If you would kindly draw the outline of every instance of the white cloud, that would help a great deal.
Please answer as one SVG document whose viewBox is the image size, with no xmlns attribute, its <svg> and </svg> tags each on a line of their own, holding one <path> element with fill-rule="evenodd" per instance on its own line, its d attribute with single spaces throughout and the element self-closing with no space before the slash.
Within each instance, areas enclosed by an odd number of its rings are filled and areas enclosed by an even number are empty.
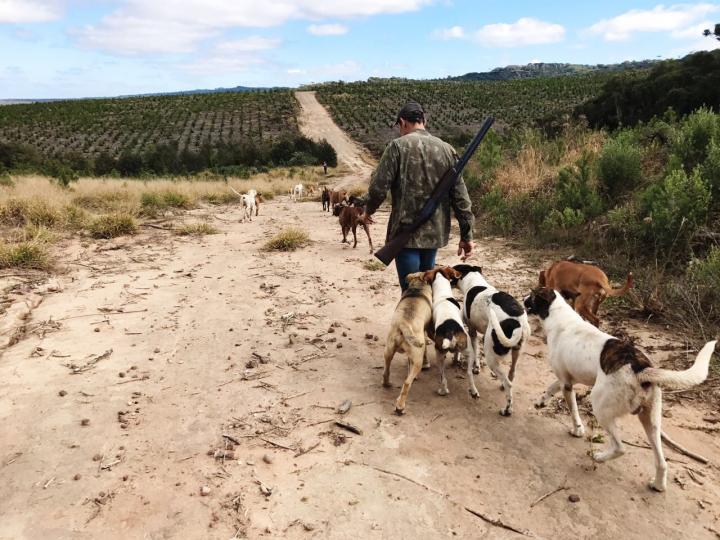
<svg viewBox="0 0 720 540">
<path fill-rule="evenodd" d="M 252 36 L 246 38 L 218 43 L 208 54 L 182 66 L 189 72 L 204 74 L 224 74 L 244 71 L 253 66 L 266 64 L 267 60 L 263 53 L 276 48 L 282 43 L 279 39 Z"/>
<path fill-rule="evenodd" d="M 514 47 L 561 42 L 565 36 L 565 28 L 561 25 L 525 17 L 511 24 L 502 23 L 485 25 L 478 30 L 472 35 L 472 39 L 485 46 L 496 47 Z"/>
<path fill-rule="evenodd" d="M 313 24 L 308 27 L 307 30 L 309 33 L 318 36 L 334 36 L 346 34 L 348 31 L 348 27 L 340 24 L 325 24 L 317 25 Z"/>
<path fill-rule="evenodd" d="M 465 37 L 465 32 L 462 26 L 454 26 L 449 28 L 444 28 L 433 31 L 432 36 L 437 39 L 449 40 L 450 39 L 460 39 Z"/>
<path fill-rule="evenodd" d="M 682 37 L 691 31 L 691 25 L 711 13 L 720 12 L 720 4 L 711 4 L 705 3 L 696 5 L 680 4 L 670 6 L 658 5 L 649 10 L 633 9 L 613 18 L 602 20 L 588 28 L 591 34 L 600 35 L 607 41 L 624 41 L 630 38 L 632 34 L 642 32 L 669 32 L 675 37 Z"/>
<path fill-rule="evenodd" d="M 303 19 L 318 20 L 333 18 L 338 19 L 413 11 L 429 4 L 434 0 L 343 0 L 275 0 L 260 2 L 256 0 L 177 0 L 170 2 L 163 0 L 122 0 L 120 7 L 102 19 L 98 24 L 79 29 L 75 33 L 82 44 L 123 54 L 142 52 L 177 52 L 182 53 L 195 50 L 202 41 L 232 28 L 266 28 L 280 25 L 291 19 Z"/>
<path fill-rule="evenodd" d="M 28 0 L 0 0 L 0 23 L 26 23 L 45 22 L 58 19 L 61 15 L 61 11 L 60 7 L 56 1 Z"/>
</svg>

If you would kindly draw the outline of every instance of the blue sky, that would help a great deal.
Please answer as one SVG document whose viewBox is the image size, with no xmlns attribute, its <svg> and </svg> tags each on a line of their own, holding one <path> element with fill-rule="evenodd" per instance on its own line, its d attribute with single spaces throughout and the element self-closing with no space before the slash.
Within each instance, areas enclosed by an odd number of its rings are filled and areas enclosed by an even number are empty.
<svg viewBox="0 0 720 540">
<path fill-rule="evenodd" d="M 557 2 L 476 0 L 127 0 L 0 0 L 0 99 L 102 96 L 235 86 L 295 86 L 313 81 L 365 79 L 374 75 L 431 78 L 488 70 L 498 66 L 536 62 L 609 63 L 636 59 L 677 57 L 692 51 L 719 47 L 719 42 L 701 36 L 702 29 L 720 22 L 720 2 L 661 4 L 651 1 Z"/>
</svg>

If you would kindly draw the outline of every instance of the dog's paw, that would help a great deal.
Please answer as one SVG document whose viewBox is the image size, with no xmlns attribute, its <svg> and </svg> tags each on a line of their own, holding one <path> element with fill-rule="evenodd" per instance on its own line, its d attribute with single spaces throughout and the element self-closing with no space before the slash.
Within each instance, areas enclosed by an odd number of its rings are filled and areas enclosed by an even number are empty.
<svg viewBox="0 0 720 540">
<path fill-rule="evenodd" d="M 545 401 L 541 399 L 542 400 L 537 401 L 534 403 L 534 407 L 537 409 L 541 409 L 546 407 L 546 403 Z"/>
<path fill-rule="evenodd" d="M 480 373 L 480 369 L 476 363 L 472 369 L 472 373 L 476 375 Z"/>
<path fill-rule="evenodd" d="M 654 480 L 648 482 L 648 488 L 652 491 L 660 493 L 665 491 L 666 489 L 665 483 L 659 484 Z"/>
<path fill-rule="evenodd" d="M 504 417 L 507 417 L 512 415 L 512 408 L 513 407 L 509 406 L 499 411 L 499 414 Z"/>
<path fill-rule="evenodd" d="M 449 395 L 449 390 L 446 388 L 440 388 L 437 390 L 437 394 L 440 396 L 445 396 Z"/>
<path fill-rule="evenodd" d="M 385 388 L 391 388 L 392 386 L 392 385 L 389 380 L 383 380 L 382 385 Z"/>
<path fill-rule="evenodd" d="M 431 365 L 429 361 L 428 362 L 424 362 L 421 369 L 422 371 L 426 371 L 430 369 L 431 367 Z"/>
<path fill-rule="evenodd" d="M 569 431 L 570 435 L 574 436 L 572 437 L 580 438 L 584 437 L 585 433 L 585 430 L 583 426 L 577 426 L 579 427 L 575 427 Z"/>
<path fill-rule="evenodd" d="M 404 409 L 401 409 L 396 406 L 394 410 L 394 413 L 399 416 L 405 415 L 404 414 Z"/>
<path fill-rule="evenodd" d="M 472 389 L 469 389 L 469 392 L 470 396 L 474 399 L 478 399 L 479 397 L 479 392 Z"/>
</svg>

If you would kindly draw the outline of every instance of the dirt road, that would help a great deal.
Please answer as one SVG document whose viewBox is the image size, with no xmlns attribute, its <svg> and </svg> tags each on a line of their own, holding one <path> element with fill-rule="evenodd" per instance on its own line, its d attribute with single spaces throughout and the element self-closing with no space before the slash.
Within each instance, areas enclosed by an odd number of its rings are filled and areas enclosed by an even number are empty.
<svg viewBox="0 0 720 540">
<path fill-rule="evenodd" d="M 300 105 L 299 125 L 303 134 L 315 140 L 325 139 L 334 147 L 337 153 L 339 163 L 347 166 L 351 171 L 349 175 L 336 182 L 336 187 L 344 187 L 360 182 L 367 182 L 374 167 L 374 160 L 367 152 L 336 125 L 327 111 L 317 100 L 314 91 L 299 91 L 294 94 Z"/>
<path fill-rule="evenodd" d="M 477 376 L 481 399 L 470 399 L 463 371 L 452 372 L 449 397 L 438 397 L 436 371 L 423 372 L 411 391 L 406 416 L 396 417 L 392 408 L 406 367 L 399 357 L 392 368 L 393 390 L 381 388 L 382 342 L 398 293 L 392 269 L 371 272 L 362 266 L 368 258 L 366 240 L 355 250 L 341 244 L 335 220 L 322 212 L 319 203 L 266 203 L 254 223 L 241 224 L 236 209 L 212 214 L 223 234 L 183 241 L 156 229 L 131 239 L 64 246 L 73 270 L 58 278 L 26 321 L 26 335 L 0 358 L 0 479 L 0 539 L 268 538 L 515 538 L 520 536 L 470 514 L 464 506 L 539 538 L 714 538 L 719 529 L 720 497 L 717 465 L 720 452 L 717 434 L 679 427 L 700 425 L 708 412 L 667 401 L 666 429 L 684 444 L 712 458 L 706 467 L 670 451 L 669 491 L 653 494 L 644 487 L 653 470 L 650 450 L 631 447 L 624 458 L 597 467 L 586 454 L 596 444 L 568 436 L 569 419 L 559 404 L 539 413 L 531 404 L 550 380 L 541 341 L 536 337 L 519 365 L 514 416 L 501 418 L 502 393 L 486 371 Z M 536 270 L 502 243 L 485 241 L 478 256 L 490 279 L 519 297 L 533 283 Z M 290 222 L 311 232 L 312 246 L 290 254 L 265 254 L 259 249 L 268 236 Z M 357 435 L 334 425 L 337 405 L 349 398 L 353 408 L 341 419 L 361 429 Z M 645 444 L 635 418 L 623 422 L 626 441 Z M 372 231 L 380 246 L 386 213 Z M 563 485 L 569 487 L 532 506 L 535 500 Z M 457 262 L 450 250 L 443 250 L 440 261 Z M 567 501 L 570 493 L 580 496 L 576 504 Z"/>
</svg>

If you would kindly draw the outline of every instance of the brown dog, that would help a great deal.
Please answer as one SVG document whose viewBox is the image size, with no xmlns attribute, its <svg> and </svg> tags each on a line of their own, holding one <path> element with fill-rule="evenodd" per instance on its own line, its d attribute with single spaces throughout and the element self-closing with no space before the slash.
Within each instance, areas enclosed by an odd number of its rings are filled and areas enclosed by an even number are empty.
<svg viewBox="0 0 720 540">
<path fill-rule="evenodd" d="M 339 218 L 343 238 L 341 243 L 349 243 L 347 236 L 351 230 L 355 241 L 354 242 L 353 248 L 357 248 L 357 227 L 361 226 L 367 234 L 371 255 L 374 251 L 368 223 L 363 220 L 362 216 L 364 212 L 363 207 L 354 205 L 356 201 L 352 200 L 350 206 L 344 205 L 346 203 L 336 204 L 333 209 L 333 215 Z"/>
<path fill-rule="evenodd" d="M 396 308 L 391 323 L 391 327 L 387 337 L 384 355 L 385 363 L 385 369 L 383 375 L 383 387 L 390 387 L 390 366 L 396 351 L 405 352 L 408 357 L 408 373 L 396 402 L 395 410 L 396 414 L 403 414 L 409 390 L 414 380 L 422 368 L 426 352 L 425 332 L 432 327 L 432 292 L 431 288 L 424 279 L 424 272 L 407 275 L 408 288 L 403 294 L 401 299 Z"/>
<path fill-rule="evenodd" d="M 540 272 L 539 281 L 539 286 L 556 290 L 561 293 L 564 298 L 569 301 L 579 315 L 597 327 L 600 321 L 597 314 L 600 305 L 607 296 L 618 296 L 624 294 L 633 286 L 633 273 L 628 273 L 625 285 L 619 289 L 612 289 L 606 275 L 598 266 L 565 260 L 553 263 L 548 269 Z"/>
</svg>

